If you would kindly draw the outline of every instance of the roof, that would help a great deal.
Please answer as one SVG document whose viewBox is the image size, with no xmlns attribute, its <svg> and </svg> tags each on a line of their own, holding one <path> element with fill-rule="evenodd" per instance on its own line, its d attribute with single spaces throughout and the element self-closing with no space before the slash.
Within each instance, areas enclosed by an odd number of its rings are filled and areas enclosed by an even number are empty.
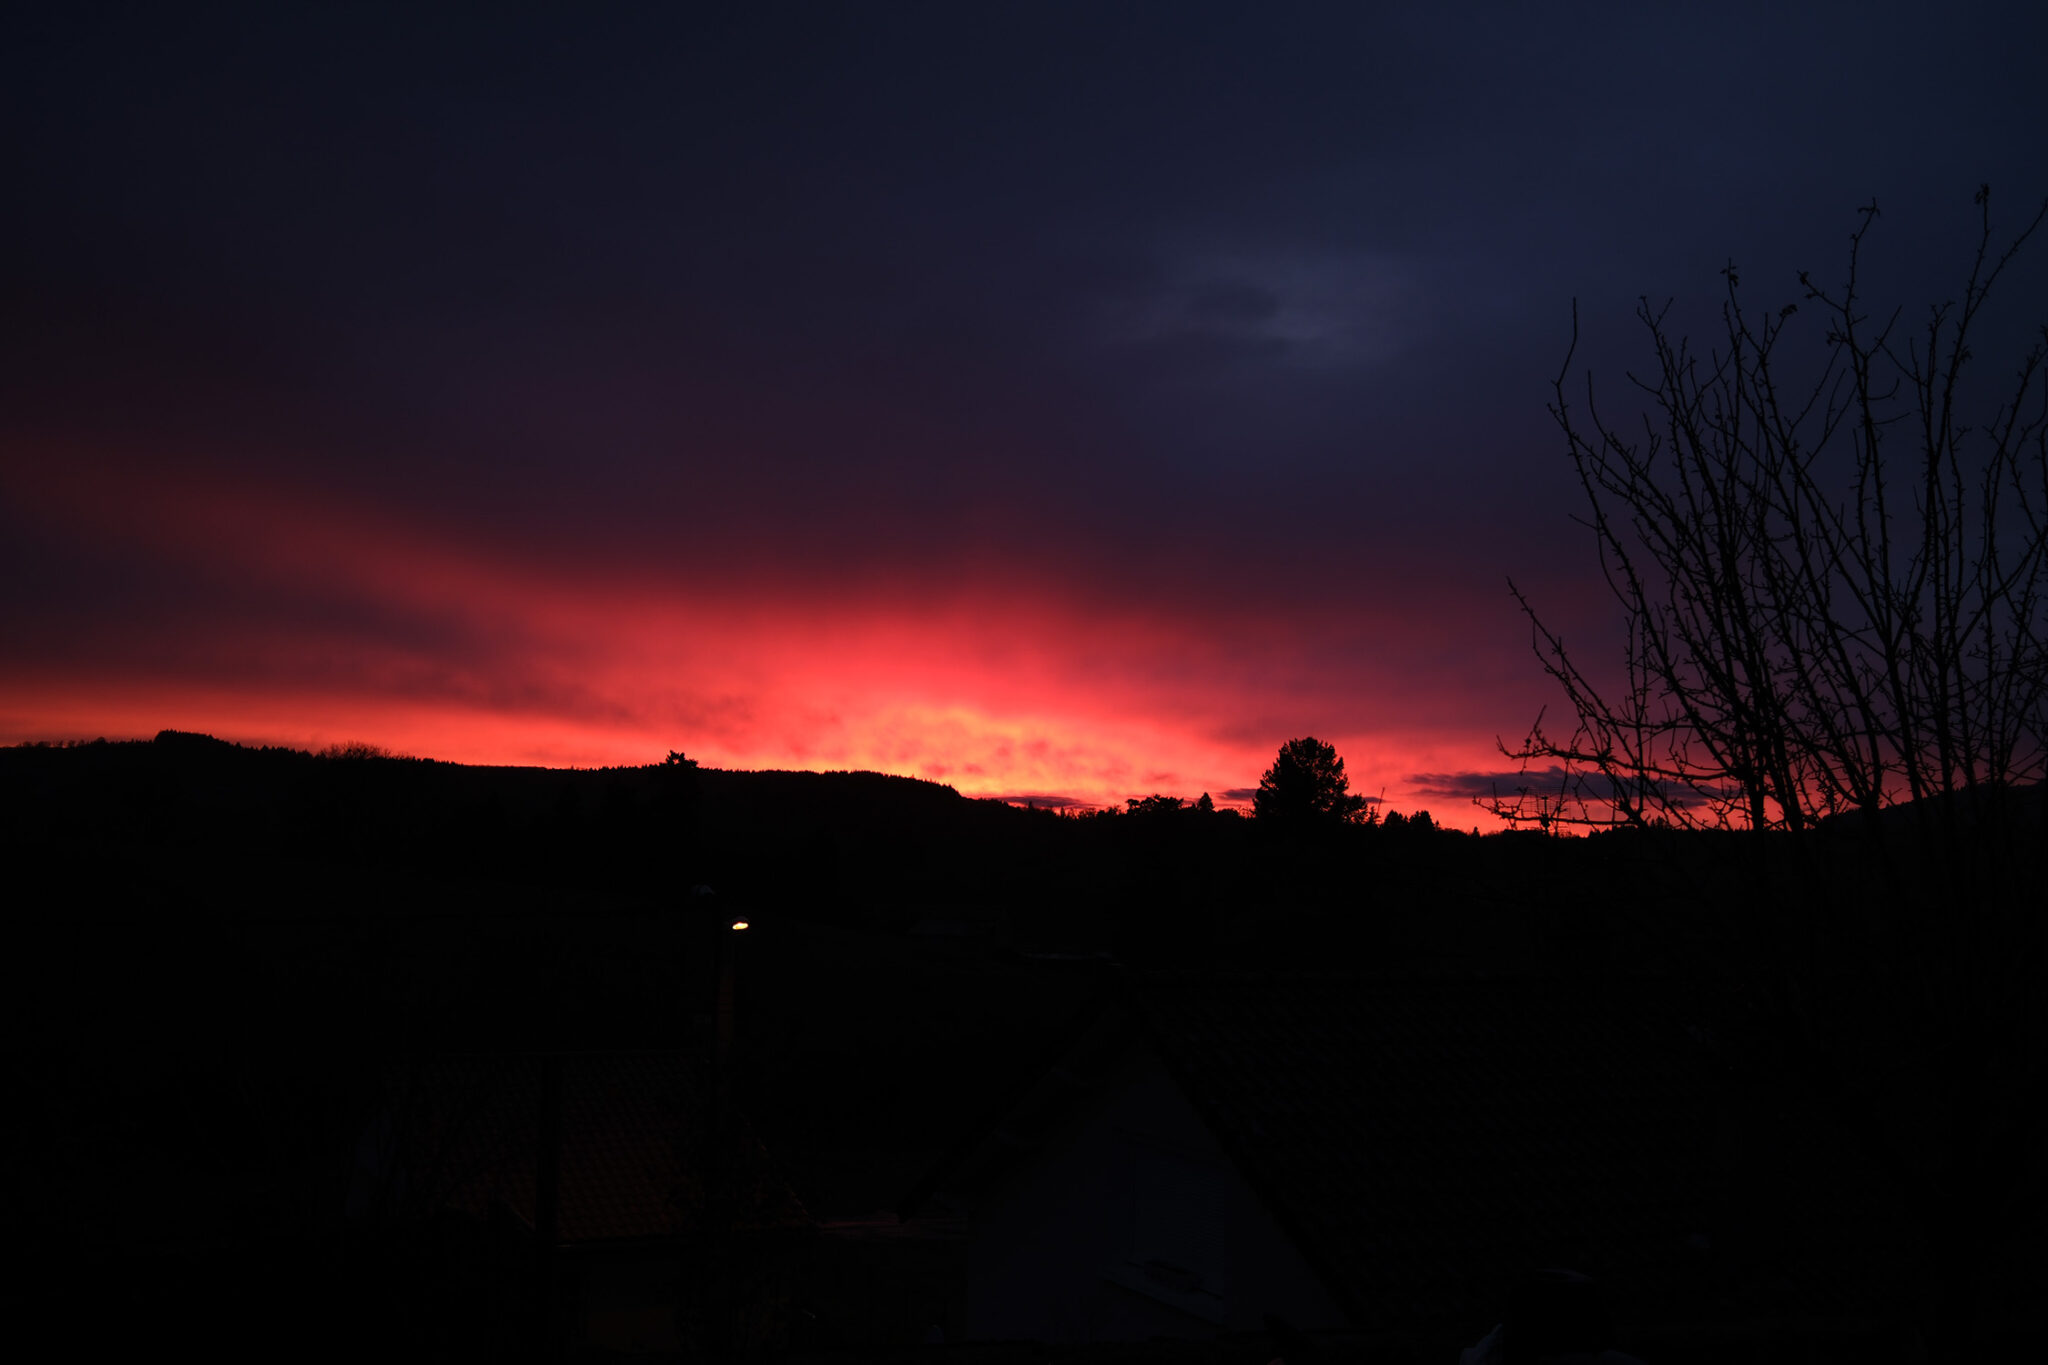
<svg viewBox="0 0 2048 1365">
<path fill-rule="evenodd" d="M 1217 1138 L 1362 1326 L 1455 1320 L 1499 1295 L 1517 1274 L 1542 1265 L 1569 1264 L 1598 1274 L 1618 1298 L 1640 1308 L 1665 1307 L 1675 1281 L 1697 1280 L 1698 1247 L 1728 1191 L 1708 1148 L 1713 1128 L 1696 1075 L 1650 1001 L 1630 987 L 1522 979 L 1379 981 L 1351 977 L 1151 978 L 1136 995 L 1144 1032 Z"/>
<path fill-rule="evenodd" d="M 685 1236 L 705 1226 L 708 1196 L 718 1192 L 717 1181 L 707 1177 L 710 1156 L 708 1091 L 699 1065 L 674 1052 L 563 1054 L 558 1230 L 564 1244 Z M 432 1058 L 411 1068 L 392 1088 L 393 1111 L 403 1150 L 397 1163 L 422 1185 L 419 1202 L 482 1216 L 500 1200 L 530 1227 L 534 1221 L 543 1060 L 536 1056 L 463 1055 Z M 732 1218 L 741 1231 L 806 1228 L 810 1218 L 757 1139 L 739 1123 L 727 1146 Z"/>
<path fill-rule="evenodd" d="M 1106 1030 L 1149 1045 L 1222 1147 L 1359 1328 L 1378 1332 L 1468 1324 L 1494 1313 L 1518 1274 L 1563 1264 L 1600 1278 L 1628 1321 L 1701 1321 L 1760 1308 L 1731 1282 L 1727 1253 L 1737 1182 L 1723 1154 L 1709 1060 L 1691 1040 L 1665 980 L 1467 976 L 1429 978 L 1199 972 L 1139 975 Z M 1057 1131 L 1050 1112 L 1079 1103 L 1105 1077 L 1103 1024 L 1030 1088 L 1018 1106 L 916 1194 L 980 1183 L 1004 1160 L 1028 1159 L 1029 1138 Z M 1854 1272 L 1853 1256 L 1831 1278 L 1823 1253 L 1820 1268 L 1788 1289 L 1812 1313 Z M 1799 1258 L 1785 1256 L 1769 1270 L 1780 1281 Z"/>
</svg>

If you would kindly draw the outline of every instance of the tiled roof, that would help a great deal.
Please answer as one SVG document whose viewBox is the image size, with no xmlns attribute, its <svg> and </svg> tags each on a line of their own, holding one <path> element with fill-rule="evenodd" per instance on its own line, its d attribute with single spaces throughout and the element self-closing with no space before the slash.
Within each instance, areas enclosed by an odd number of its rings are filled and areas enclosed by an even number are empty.
<svg viewBox="0 0 2048 1365">
<path fill-rule="evenodd" d="M 1567 1264 L 1602 1279 L 1621 1313 L 1636 1320 L 1700 1319 L 1732 1306 L 1708 1302 L 1716 1279 L 1709 1251 L 1722 1236 L 1732 1183 L 1718 1154 L 1711 1089 L 1659 982 L 1519 979 L 1374 980 L 1362 977 L 1148 976 L 1134 990 L 1135 1012 L 1144 1031 L 1213 1132 L 1363 1328 L 1375 1329 L 1458 1322 L 1498 1300 L 1518 1272 Z"/>
<path fill-rule="evenodd" d="M 707 1198 L 721 1183 L 707 1172 L 709 1155 L 707 1089 L 694 1066 L 675 1053 L 603 1053 L 563 1055 L 558 1232 L 564 1243 L 685 1235 L 705 1224 Z M 484 1216 L 493 1200 L 503 1200 L 529 1227 L 534 1223 L 542 1060 L 532 1056 L 458 1056 L 430 1059 L 412 1070 L 393 1090 L 397 1128 L 403 1135 L 402 1167 L 425 1186 L 426 1202 Z M 736 1228 L 757 1229 L 808 1227 L 809 1217 L 757 1141 L 738 1123 L 729 1144 L 725 1183 Z"/>
</svg>

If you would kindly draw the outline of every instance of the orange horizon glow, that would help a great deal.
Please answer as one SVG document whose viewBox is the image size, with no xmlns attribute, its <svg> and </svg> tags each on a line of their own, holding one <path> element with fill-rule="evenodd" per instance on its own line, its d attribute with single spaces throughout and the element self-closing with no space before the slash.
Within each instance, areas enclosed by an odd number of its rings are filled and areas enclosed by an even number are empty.
<svg viewBox="0 0 2048 1365">
<path fill-rule="evenodd" d="M 143 552 L 229 601 L 259 591 L 285 604 L 224 611 L 210 595 L 84 638 L 69 657 L 14 659 L 0 675 L 0 743 L 148 737 L 165 728 L 308 750 L 358 742 L 413 756 L 470 764 L 586 768 L 651 765 L 675 749 L 715 769 L 867 770 L 940 781 L 968 796 L 1112 807 L 1155 793 L 1240 806 L 1283 741 L 1311 733 L 1337 746 L 1356 791 L 1456 827 L 1496 828 L 1478 808 L 1417 783 L 1417 776 L 1500 766 L 1488 715 L 1522 716 L 1533 688 L 1460 688 L 1455 657 L 1422 666 L 1448 649 L 1393 613 L 1339 621 L 1350 652 L 1332 656 L 1325 620 L 1203 607 L 1176 614 L 1102 603 L 1055 582 L 961 575 L 948 584 L 805 582 L 799 569 L 636 572 L 613 566 L 536 566 L 331 498 L 314 507 L 274 492 L 134 477 L 42 485 L 40 502 L 81 543 Z"/>
<path fill-rule="evenodd" d="M 840 742 L 802 739 L 756 749 L 718 742 L 679 744 L 666 734 L 629 727 L 599 727 L 537 716 L 509 716 L 348 697 L 287 697 L 77 684 L 40 695 L 0 687 L 0 744 L 150 739 L 162 729 L 201 734 L 252 747 L 276 746 L 313 752 L 354 743 L 369 743 L 392 754 L 472 765 L 590 770 L 658 765 L 669 749 L 678 749 L 708 768 L 747 771 L 867 771 L 941 782 L 968 797 L 1118 809 L 1130 798 L 1162 793 L 1192 801 L 1205 792 L 1223 808 L 1249 808 L 1247 795 L 1279 746 L 1216 743 L 1155 730 L 1150 746 L 1110 718 L 989 718 L 962 706 L 934 719 L 905 713 L 834 719 Z M 1430 809 L 1439 823 L 1492 830 L 1500 825 L 1482 812 L 1374 775 L 1377 767 L 1429 769 L 1455 756 L 1455 745 L 1395 747 L 1340 736 L 1332 741 L 1346 758 L 1353 789 L 1397 810 Z M 1016 741 L 1024 733 L 1050 736 Z"/>
</svg>

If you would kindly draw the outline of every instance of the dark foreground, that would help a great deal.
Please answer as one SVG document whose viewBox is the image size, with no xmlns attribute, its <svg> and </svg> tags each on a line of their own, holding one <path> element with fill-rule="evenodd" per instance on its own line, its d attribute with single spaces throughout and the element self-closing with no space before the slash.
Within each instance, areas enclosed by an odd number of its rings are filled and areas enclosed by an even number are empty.
<svg viewBox="0 0 2048 1365">
<path fill-rule="evenodd" d="M 7 1157 L 16 1331 L 92 1349 L 197 1346 L 208 1354 L 801 1356 L 851 1360 L 1450 1360 L 1501 1321 L 1525 1272 L 1566 1264 L 1599 1280 L 1617 1344 L 1651 1360 L 1903 1358 L 1990 1347 L 2037 1297 L 2041 1256 L 2018 1237 L 2040 1214 L 2040 1023 L 2023 990 L 2039 939 L 2010 929 L 2036 870 L 2017 866 L 1963 892 L 1854 840 L 1798 854 L 1734 838 L 1463 836 L 1425 827 L 1290 833 L 1198 811 L 1077 820 L 962 799 L 944 787 L 867 775 L 733 774 L 674 767 L 572 774 L 262 752 L 169 735 L 154 743 L 0 751 L 7 866 Z"/>
</svg>

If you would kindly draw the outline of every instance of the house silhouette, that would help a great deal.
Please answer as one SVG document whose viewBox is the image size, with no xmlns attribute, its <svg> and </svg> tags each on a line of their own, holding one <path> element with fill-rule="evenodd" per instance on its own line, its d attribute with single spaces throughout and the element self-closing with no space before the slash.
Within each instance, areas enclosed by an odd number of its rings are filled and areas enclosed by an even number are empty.
<svg viewBox="0 0 2048 1365">
<path fill-rule="evenodd" d="M 393 1072 L 384 1104 L 359 1143 L 348 1209 L 357 1220 L 438 1224 L 444 1231 L 442 1256 L 479 1288 L 486 1313 L 517 1336 L 550 1335 L 559 1351 L 646 1354 L 776 1347 L 787 1342 L 792 1287 L 815 1226 L 740 1115 L 719 1116 L 702 1062 L 678 1052 L 593 1052 L 564 1054 L 448 1055 L 422 1059 Z"/>
<path fill-rule="evenodd" d="M 1794 1330 L 1856 1341 L 1883 1333 L 1882 1246 L 1855 1217 L 1869 1187 L 1813 1175 L 1799 1216 L 1762 1229 L 1756 1204 L 1779 1196 L 1754 1184 L 1722 1057 L 1690 1015 L 1686 992 L 1669 979 L 1183 972 L 1139 974 L 1076 1028 L 1054 1061 L 981 1122 L 898 1206 L 905 1224 L 952 1218 L 965 1227 L 959 1282 L 944 1325 L 948 1339 L 1092 1343 L 1165 1339 L 1204 1341 L 1270 1332 L 1276 1322 L 1309 1336 L 1399 1342 L 1447 1360 L 1498 1323 L 1504 1294 L 1529 1270 L 1562 1265 L 1596 1277 L 1632 1341 L 1757 1339 Z M 1765 1160 L 1800 1149 L 1780 1114 Z"/>
</svg>

